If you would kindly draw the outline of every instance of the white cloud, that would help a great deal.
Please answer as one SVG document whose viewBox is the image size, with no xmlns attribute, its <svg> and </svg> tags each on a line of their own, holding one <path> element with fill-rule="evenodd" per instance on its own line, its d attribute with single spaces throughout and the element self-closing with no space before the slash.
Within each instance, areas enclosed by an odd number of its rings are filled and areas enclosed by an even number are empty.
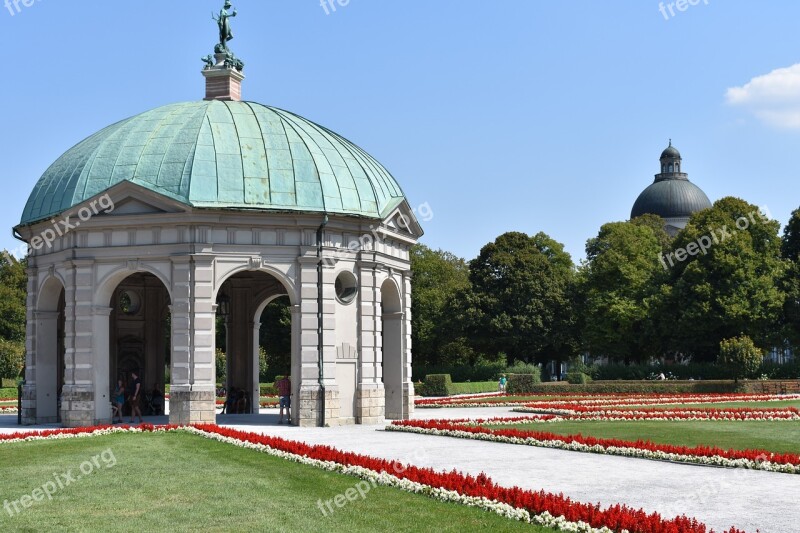
<svg viewBox="0 0 800 533">
<path fill-rule="evenodd" d="M 772 126 L 794 129 L 800 129 L 800 63 L 788 67 L 777 69 L 765 75 L 755 77 L 742 86 L 729 88 L 726 92 L 726 100 L 728 104 L 742 107 L 750 112 L 760 120 Z"/>
</svg>

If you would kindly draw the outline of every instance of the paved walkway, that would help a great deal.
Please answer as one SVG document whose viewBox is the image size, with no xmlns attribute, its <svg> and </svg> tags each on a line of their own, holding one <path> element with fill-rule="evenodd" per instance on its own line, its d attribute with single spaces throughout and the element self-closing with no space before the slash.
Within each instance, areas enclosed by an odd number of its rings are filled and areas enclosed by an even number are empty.
<svg viewBox="0 0 800 533">
<path fill-rule="evenodd" d="M 277 410 L 269 409 L 263 416 L 237 415 L 218 416 L 218 424 L 243 430 L 275 435 L 316 444 L 327 444 L 341 449 L 448 471 L 454 469 L 473 474 L 485 472 L 500 484 L 563 493 L 579 501 L 608 505 L 622 503 L 671 517 L 682 513 L 699 519 L 719 532 L 733 525 L 749 532 L 774 533 L 791 533 L 800 531 L 800 476 L 736 469 L 724 469 L 538 448 L 534 447 L 384 431 L 382 426 L 352 426 L 337 428 L 298 428 L 277 424 Z M 457 418 L 513 416 L 509 408 L 434 409 L 417 409 L 416 418 Z M 17 431 L 16 416 L 0 416 L 0 432 Z M 150 423 L 163 423 L 167 419 L 147 418 Z"/>
</svg>

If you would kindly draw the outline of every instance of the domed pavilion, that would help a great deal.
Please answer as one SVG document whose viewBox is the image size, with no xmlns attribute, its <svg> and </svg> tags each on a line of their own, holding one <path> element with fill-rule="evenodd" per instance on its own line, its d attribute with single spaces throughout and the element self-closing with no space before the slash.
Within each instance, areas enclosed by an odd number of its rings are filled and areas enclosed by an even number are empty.
<svg viewBox="0 0 800 533">
<path fill-rule="evenodd" d="M 216 421 L 216 325 L 223 324 L 227 355 L 226 387 L 242 391 L 242 406 L 249 413 L 259 413 L 259 340 L 262 312 L 271 301 L 286 297 L 291 310 L 291 361 L 282 372 L 292 374 L 291 423 L 303 426 L 329 426 L 407 418 L 413 410 L 410 332 L 411 283 L 409 249 L 423 233 L 397 181 L 377 160 L 339 134 L 288 111 L 240 99 L 244 65 L 226 48 L 229 29 L 205 64 L 206 94 L 205 100 L 166 105 L 109 126 L 77 144 L 54 162 L 34 186 L 14 234 L 29 245 L 26 381 L 22 417 L 25 424 L 60 423 L 71 428 L 112 422 L 112 388 L 137 370 L 146 391 L 169 384 L 169 421 L 175 425 Z"/>
<path fill-rule="evenodd" d="M 670 235 L 674 235 L 686 226 L 692 214 L 712 206 L 706 194 L 698 187 L 689 181 L 687 173 L 682 172 L 682 159 L 679 151 L 670 142 L 669 146 L 662 152 L 660 159 L 661 172 L 655 176 L 655 181 L 641 193 L 634 204 L 631 214 L 631 219 L 647 214 L 655 214 L 665 219 L 665 228 Z"/>
</svg>

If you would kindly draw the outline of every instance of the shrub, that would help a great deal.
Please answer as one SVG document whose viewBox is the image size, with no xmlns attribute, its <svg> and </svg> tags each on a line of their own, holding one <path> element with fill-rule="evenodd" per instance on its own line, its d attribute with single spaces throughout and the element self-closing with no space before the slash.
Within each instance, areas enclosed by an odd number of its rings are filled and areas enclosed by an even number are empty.
<svg viewBox="0 0 800 533">
<path fill-rule="evenodd" d="M 0 378 L 15 379 L 19 377 L 25 363 L 25 347 L 23 342 L 8 341 L 4 339 L 0 339 Z"/>
<path fill-rule="evenodd" d="M 489 392 L 494 392 L 498 391 L 498 381 L 486 381 L 483 382 L 452 383 L 450 389 L 451 395 L 460 394 L 475 394 Z"/>
<path fill-rule="evenodd" d="M 452 384 L 451 376 L 448 374 L 428 374 L 425 379 L 425 391 L 427 396 L 450 396 Z"/>
<path fill-rule="evenodd" d="M 414 366 L 412 370 L 413 380 L 425 380 L 428 375 L 433 374 L 450 374 L 452 381 L 460 383 L 467 382 L 476 382 L 489 381 L 498 379 L 500 374 L 506 372 L 506 364 L 503 362 L 491 362 L 480 360 L 474 365 L 464 364 L 456 365 Z"/>
<path fill-rule="evenodd" d="M 731 381 L 623 381 L 594 382 L 586 384 L 576 385 L 563 382 L 557 382 L 538 384 L 533 387 L 532 393 L 543 394 L 575 393 L 588 394 L 607 394 L 612 393 L 643 394 L 710 393 L 728 393 L 737 392 L 737 386 Z"/>
<path fill-rule="evenodd" d="M 277 396 L 278 393 L 273 384 L 268 384 L 260 383 L 260 396 Z"/>
<path fill-rule="evenodd" d="M 535 382 L 541 382 L 541 369 L 537 365 L 523 362 L 524 361 L 515 361 L 514 364 L 505 369 L 505 373 L 510 374 L 525 374 L 534 376 Z"/>
<path fill-rule="evenodd" d="M 216 381 L 220 383 L 224 383 L 226 379 L 226 355 L 221 349 L 217 349 L 215 353 L 216 379 Z"/>
<path fill-rule="evenodd" d="M 540 382 L 540 376 L 532 374 L 509 374 L 506 390 L 508 394 L 521 394 L 532 393 Z"/>
<path fill-rule="evenodd" d="M 263 346 L 259 346 L 259 382 L 269 382 L 268 371 L 269 369 L 267 359 L 267 354 L 265 349 Z"/>
<path fill-rule="evenodd" d="M 587 384 L 592 382 L 592 378 L 584 372 L 577 370 L 570 369 L 566 376 L 566 381 L 571 384 Z"/>
<path fill-rule="evenodd" d="M 742 335 L 738 337 L 722 340 L 720 344 L 720 352 L 718 358 L 718 363 L 730 369 L 737 384 L 740 378 L 751 377 L 757 373 L 763 362 L 763 352 L 755 346 L 752 340 L 747 336 Z"/>
</svg>

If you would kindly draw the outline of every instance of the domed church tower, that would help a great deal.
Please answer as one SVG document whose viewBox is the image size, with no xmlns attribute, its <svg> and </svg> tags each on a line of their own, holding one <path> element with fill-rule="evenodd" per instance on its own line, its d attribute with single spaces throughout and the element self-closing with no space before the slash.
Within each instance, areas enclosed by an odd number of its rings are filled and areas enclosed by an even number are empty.
<svg viewBox="0 0 800 533">
<path fill-rule="evenodd" d="M 335 132 L 291 112 L 241 99 L 244 63 L 230 52 L 232 8 L 229 0 L 216 18 L 221 33 L 213 54 L 204 57 L 205 99 L 167 105 L 115 123 L 78 143 L 50 166 L 33 189 L 14 234 L 29 245 L 26 376 L 22 414 L 24 424 L 60 423 L 69 427 L 112 423 L 112 391 L 118 380 L 129 381 L 135 373 L 145 393 L 170 385 L 168 411 L 170 424 L 215 422 L 217 384 L 236 396 L 229 408 L 236 413 L 259 415 L 259 333 L 277 325 L 260 323 L 267 305 L 279 298 L 291 311 L 290 357 L 273 371 L 291 378 L 290 424 L 305 426 L 382 423 L 386 419 L 408 418 L 413 410 L 410 329 L 411 284 L 410 249 L 423 233 L 400 186 L 387 169 L 365 151 Z M 216 372 L 217 339 L 225 339 L 226 367 L 224 378 Z M 277 410 L 264 415 L 278 421 Z"/>
<path fill-rule="evenodd" d="M 662 152 L 660 159 L 660 173 L 655 176 L 655 181 L 641 193 L 634 204 L 631 214 L 631 219 L 647 214 L 655 214 L 665 219 L 665 228 L 669 234 L 674 236 L 679 230 L 684 228 L 692 214 L 711 207 L 711 203 L 705 193 L 698 187 L 689 181 L 688 174 L 682 171 L 682 159 L 679 151 L 672 145 L 670 140 L 669 146 Z"/>
</svg>

